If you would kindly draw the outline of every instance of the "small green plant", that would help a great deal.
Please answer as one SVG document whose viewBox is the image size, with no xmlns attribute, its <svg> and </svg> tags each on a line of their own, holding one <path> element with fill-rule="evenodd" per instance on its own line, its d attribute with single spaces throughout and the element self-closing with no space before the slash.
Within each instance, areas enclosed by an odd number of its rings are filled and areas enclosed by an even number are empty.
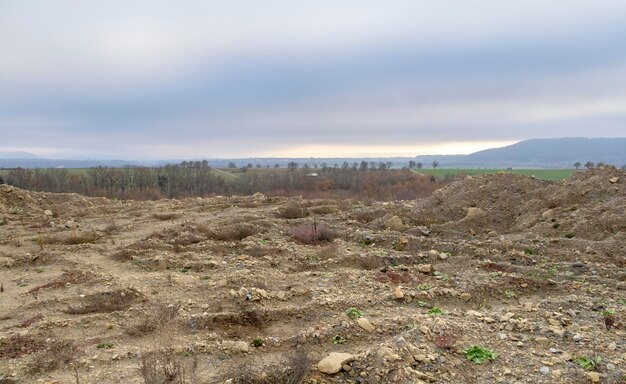
<svg viewBox="0 0 626 384">
<path fill-rule="evenodd" d="M 98 344 L 97 343 L 97 348 L 100 349 L 112 349 L 114 345 L 112 343 L 106 342 L 102 342 Z"/>
<path fill-rule="evenodd" d="M 626 306 L 626 299 L 621 298 L 616 301 L 623 306 Z"/>
<path fill-rule="evenodd" d="M 491 272 L 489 275 L 490 278 L 494 280 L 500 279 L 501 277 L 501 272 Z"/>
<path fill-rule="evenodd" d="M 443 276 L 442 274 L 442 278 L 441 280 L 445 282 L 449 282 L 450 281 L 450 277 L 448 275 L 444 274 Z"/>
<path fill-rule="evenodd" d="M 424 284 L 419 284 L 417 287 L 419 290 L 426 291 L 432 288 L 432 286 L 431 285 L 427 283 L 422 283 Z"/>
<path fill-rule="evenodd" d="M 552 224 L 552 228 L 556 229 L 559 228 L 560 224 L 555 222 L 555 223 Z"/>
<path fill-rule="evenodd" d="M 510 299 L 517 297 L 516 293 L 510 290 L 506 290 L 505 293 L 504 293 L 507 298 Z"/>
<path fill-rule="evenodd" d="M 419 307 L 424 307 L 428 306 L 428 303 L 424 301 L 417 300 L 416 303 L 418 306 Z"/>
<path fill-rule="evenodd" d="M 558 271 L 558 270 L 556 266 L 553 266 L 547 269 L 547 275 L 550 277 L 555 277 Z"/>
<path fill-rule="evenodd" d="M 444 313 L 441 309 L 437 307 L 434 307 L 427 312 L 429 315 L 436 316 L 443 315 Z"/>
<path fill-rule="evenodd" d="M 564 235 L 564 237 L 570 239 L 574 237 L 575 235 L 571 233 L 568 233 Z"/>
<path fill-rule="evenodd" d="M 258 339 L 254 339 L 251 343 L 251 347 L 252 346 L 256 348 L 263 346 L 264 344 L 265 343 L 263 339 L 257 338 Z"/>
<path fill-rule="evenodd" d="M 44 272 L 44 268 L 36 268 L 35 271 L 37 273 L 42 273 Z"/>
<path fill-rule="evenodd" d="M 332 338 L 333 344 L 344 344 L 346 342 L 345 338 L 344 338 L 339 335 L 336 335 Z"/>
<path fill-rule="evenodd" d="M 361 311 L 356 308 L 352 307 L 347 310 L 346 313 L 350 318 L 355 319 L 361 318 L 363 315 L 362 311 Z"/>
<path fill-rule="evenodd" d="M 590 358 L 585 356 L 576 357 L 574 361 L 582 368 L 585 369 L 589 369 L 594 367 L 602 362 L 602 361 L 601 357 L 597 356 L 593 358 Z"/>
<path fill-rule="evenodd" d="M 497 355 L 492 351 L 479 345 L 475 345 L 465 350 L 464 351 L 468 360 L 469 360 L 476 364 L 481 364 L 487 360 L 493 361 Z"/>
<path fill-rule="evenodd" d="M 608 310 L 603 310 L 601 313 L 603 317 L 607 317 L 611 316 L 615 314 L 615 310 L 613 309 L 606 309 Z"/>
<path fill-rule="evenodd" d="M 533 255 L 537 254 L 537 251 L 534 249 L 530 248 L 526 248 L 523 250 L 524 254 L 529 255 Z"/>
</svg>

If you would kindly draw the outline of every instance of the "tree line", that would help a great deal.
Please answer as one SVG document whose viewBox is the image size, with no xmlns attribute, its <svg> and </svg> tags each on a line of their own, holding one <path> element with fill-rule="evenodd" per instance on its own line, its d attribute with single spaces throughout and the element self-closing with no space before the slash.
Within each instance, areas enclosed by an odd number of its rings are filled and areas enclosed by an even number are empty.
<svg viewBox="0 0 626 384">
<path fill-rule="evenodd" d="M 154 167 L 127 167 L 119 168 L 100 166 L 80 171 L 71 171 L 61 168 L 39 169 L 12 168 L 4 178 L 7 183 L 23 189 L 39 191 L 77 193 L 88 196 L 99 196 L 123 199 L 150 200 L 169 198 L 203 197 L 219 195 L 248 195 L 259 192 L 269 195 L 300 195 L 310 198 L 364 198 L 382 200 L 409 199 L 429 194 L 443 183 L 432 177 L 417 174 L 408 170 L 391 170 L 389 164 L 381 163 L 338 164 L 331 166 L 323 163 L 315 171 L 308 166 L 293 164 L 286 169 L 257 172 L 241 169 L 228 172 L 212 169 L 205 160 Z"/>
</svg>

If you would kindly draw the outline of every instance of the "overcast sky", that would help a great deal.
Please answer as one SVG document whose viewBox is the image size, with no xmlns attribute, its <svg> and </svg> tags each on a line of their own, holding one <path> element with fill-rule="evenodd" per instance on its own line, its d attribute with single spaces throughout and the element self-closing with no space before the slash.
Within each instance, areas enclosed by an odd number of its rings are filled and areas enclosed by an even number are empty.
<svg viewBox="0 0 626 384">
<path fill-rule="evenodd" d="M 523 0 L 428 1 L 308 0 L 191 1 L 125 0 L 0 0 L 0 151 L 26 150 L 41 156 L 141 159 L 270 156 L 408 156 L 437 153 L 466 153 L 529 138 L 576 136 L 605 137 L 626 136 L 626 1 Z"/>
</svg>

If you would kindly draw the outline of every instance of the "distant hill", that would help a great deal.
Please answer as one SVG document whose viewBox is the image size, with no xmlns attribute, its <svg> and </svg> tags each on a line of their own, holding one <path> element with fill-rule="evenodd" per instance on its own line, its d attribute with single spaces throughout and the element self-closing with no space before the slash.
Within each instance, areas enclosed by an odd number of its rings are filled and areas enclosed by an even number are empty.
<svg viewBox="0 0 626 384">
<path fill-rule="evenodd" d="M 31 153 L 23 151 L 0 151 L 0 159 L 36 159 L 39 158 Z"/>
<path fill-rule="evenodd" d="M 429 167 L 433 160 L 439 161 L 440 167 L 468 167 L 519 168 L 523 167 L 536 168 L 571 168 L 576 161 L 585 164 L 588 160 L 595 163 L 602 162 L 619 166 L 626 164 L 626 138 L 556 138 L 552 139 L 533 139 L 522 141 L 506 147 L 489 149 L 462 156 L 417 156 L 416 159 Z"/>
</svg>

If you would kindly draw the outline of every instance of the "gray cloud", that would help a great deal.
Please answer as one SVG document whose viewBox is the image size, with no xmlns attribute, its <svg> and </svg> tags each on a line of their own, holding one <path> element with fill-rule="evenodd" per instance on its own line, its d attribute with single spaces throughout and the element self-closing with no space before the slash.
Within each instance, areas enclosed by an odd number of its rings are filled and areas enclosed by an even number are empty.
<svg viewBox="0 0 626 384">
<path fill-rule="evenodd" d="M 624 2 L 508 2 L 484 1 L 471 7 L 452 2 L 373 2 L 280 2 L 259 3 L 238 1 L 218 5 L 211 2 L 126 2 L 30 2 L 8 1 L 0 4 L 0 58 L 0 112 L 1 147 L 128 157 L 240 156 L 273 153 L 303 146 L 372 146 L 405 147 L 460 141 L 507 141 L 535 137 L 582 136 L 623 136 L 626 115 L 626 52 L 618 48 L 626 39 L 626 29 L 618 15 L 626 13 Z"/>
</svg>

